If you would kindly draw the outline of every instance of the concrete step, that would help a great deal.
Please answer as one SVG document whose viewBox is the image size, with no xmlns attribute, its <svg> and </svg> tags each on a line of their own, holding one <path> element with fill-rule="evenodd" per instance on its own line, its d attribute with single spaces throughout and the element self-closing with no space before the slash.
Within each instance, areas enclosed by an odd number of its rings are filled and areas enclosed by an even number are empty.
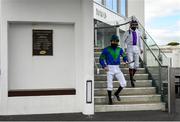
<svg viewBox="0 0 180 122">
<path fill-rule="evenodd" d="M 150 94 L 148 95 L 152 94 L 156 94 L 156 88 L 154 87 L 136 87 L 134 88 L 125 88 L 121 91 L 120 95 L 147 95 Z M 95 88 L 94 91 L 94 95 L 97 96 L 106 96 L 107 94 L 107 89 L 105 88 Z M 118 89 L 116 88 L 114 88 L 113 91 L 113 93 Z"/>
<path fill-rule="evenodd" d="M 122 101 L 117 101 L 117 99 L 113 96 L 112 95 L 113 101 L 114 104 L 131 103 L 131 104 L 134 103 L 148 103 L 157 102 L 161 102 L 161 96 L 156 94 L 152 94 L 154 95 L 134 95 L 120 96 L 121 100 Z M 95 97 L 94 101 L 96 105 L 99 104 L 108 104 L 108 99 L 107 95 L 105 96 L 95 96 Z"/>
<path fill-rule="evenodd" d="M 133 104 L 123 104 L 107 105 L 95 105 L 95 112 L 105 112 L 120 111 L 136 111 L 151 110 L 160 110 L 165 111 L 165 103 L 159 102 L 155 103 L 149 103 Z"/>
<path fill-rule="evenodd" d="M 145 74 L 146 73 L 145 68 L 138 68 L 136 74 Z M 121 68 L 121 70 L 123 73 L 124 74 L 129 74 L 129 68 Z M 106 74 L 106 71 L 104 69 L 100 68 L 99 69 L 99 73 L 102 74 Z M 95 73 L 98 71 L 95 69 L 94 72 Z"/>
<path fill-rule="evenodd" d="M 107 75 L 105 74 L 102 74 L 98 75 L 94 75 L 94 80 L 97 81 L 106 81 L 107 79 Z M 134 79 L 137 80 L 148 80 L 148 74 L 135 74 Z M 124 74 L 126 80 L 129 80 L 129 74 Z M 115 78 L 114 76 L 114 80 L 118 80 Z"/>
<path fill-rule="evenodd" d="M 138 80 L 135 82 L 135 86 L 138 87 L 151 87 L 152 85 L 152 80 Z M 97 88 L 106 88 L 107 86 L 107 81 L 95 81 L 95 83 L 94 87 Z M 119 81 L 114 81 L 113 86 L 115 87 L 113 88 L 118 88 L 119 86 Z M 127 87 L 131 87 L 131 82 L 129 81 L 127 81 Z"/>
</svg>

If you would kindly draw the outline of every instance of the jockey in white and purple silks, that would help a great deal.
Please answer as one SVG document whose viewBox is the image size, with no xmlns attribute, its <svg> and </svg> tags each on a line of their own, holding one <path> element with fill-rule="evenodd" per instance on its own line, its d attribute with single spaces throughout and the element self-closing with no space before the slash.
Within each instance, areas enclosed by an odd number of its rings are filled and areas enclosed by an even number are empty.
<svg viewBox="0 0 180 122">
<path fill-rule="evenodd" d="M 139 67 L 139 57 L 140 53 L 142 54 L 143 52 L 143 48 L 142 41 L 141 39 L 142 35 L 138 29 L 137 30 L 138 26 L 138 22 L 134 20 L 133 19 L 130 23 L 130 29 L 127 31 L 125 33 L 123 37 L 123 42 L 125 43 L 125 47 L 127 47 L 127 52 L 128 60 L 129 62 L 133 62 L 134 60 L 134 63 L 130 63 L 129 65 L 129 69 L 130 79 L 132 87 L 135 87 L 134 81 L 136 80 L 133 78 L 135 73 L 136 72 L 138 67 Z"/>
</svg>

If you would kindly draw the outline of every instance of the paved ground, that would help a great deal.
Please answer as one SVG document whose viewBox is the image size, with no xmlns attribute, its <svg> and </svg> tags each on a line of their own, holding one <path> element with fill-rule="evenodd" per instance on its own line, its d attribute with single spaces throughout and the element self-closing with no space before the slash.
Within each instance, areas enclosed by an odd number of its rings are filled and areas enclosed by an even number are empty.
<svg viewBox="0 0 180 122">
<path fill-rule="evenodd" d="M 70 114 L 52 114 L 34 115 L 27 115 L 9 116 L 0 116 L 0 121 L 177 121 L 179 120 L 180 122 L 180 99 L 177 99 L 176 102 L 176 114 L 174 115 L 169 115 L 168 112 L 156 111 L 146 111 L 128 112 L 117 112 L 99 113 L 95 113 L 95 115 L 91 116 L 87 116 L 80 114 L 82 113 Z"/>
</svg>

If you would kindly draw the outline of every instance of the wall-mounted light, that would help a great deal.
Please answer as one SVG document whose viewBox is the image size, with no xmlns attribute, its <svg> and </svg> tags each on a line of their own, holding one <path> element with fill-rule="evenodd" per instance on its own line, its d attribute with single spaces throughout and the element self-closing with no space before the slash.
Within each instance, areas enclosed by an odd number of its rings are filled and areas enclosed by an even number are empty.
<svg viewBox="0 0 180 122">
<path fill-rule="evenodd" d="M 86 103 L 92 103 L 92 80 L 87 80 L 86 83 Z"/>
</svg>

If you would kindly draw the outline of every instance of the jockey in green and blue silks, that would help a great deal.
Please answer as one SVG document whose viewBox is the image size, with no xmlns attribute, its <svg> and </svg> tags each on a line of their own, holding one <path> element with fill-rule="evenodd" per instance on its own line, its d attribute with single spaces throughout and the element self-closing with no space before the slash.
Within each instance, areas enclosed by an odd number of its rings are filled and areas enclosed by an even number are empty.
<svg viewBox="0 0 180 122">
<path fill-rule="evenodd" d="M 120 69 L 119 64 L 120 66 L 120 56 L 122 56 L 125 63 L 126 61 L 127 63 L 127 58 L 122 48 L 118 47 L 119 40 L 118 36 L 114 35 L 112 35 L 111 40 L 111 46 L 109 46 L 103 49 L 102 53 L 101 53 L 99 61 L 102 67 L 107 73 L 107 90 L 109 99 L 109 103 L 107 104 L 113 104 L 112 100 L 111 95 L 113 88 L 113 77 L 115 76 L 119 82 L 120 85 L 118 89 L 114 94 L 118 101 L 120 101 L 119 93 L 120 93 L 122 89 L 126 86 L 126 81 L 123 74 Z"/>
<path fill-rule="evenodd" d="M 99 60 L 102 67 L 103 68 L 107 66 L 108 65 L 120 65 L 120 56 L 124 57 L 123 58 L 123 61 L 126 62 L 127 62 L 127 58 L 125 53 L 124 52 L 122 48 L 118 47 L 118 44 L 119 40 L 117 36 L 115 35 L 113 35 L 111 39 L 111 46 L 109 46 L 105 48 L 104 49 L 101 55 L 100 54 L 100 58 Z"/>
<path fill-rule="evenodd" d="M 126 62 L 127 60 L 126 54 L 124 52 L 122 48 L 118 47 L 114 48 L 113 46 L 108 46 L 110 47 L 106 47 L 103 51 L 101 55 L 99 61 L 100 59 L 100 63 L 103 69 L 105 67 L 108 65 L 120 65 L 120 56 L 124 57 L 123 58 L 123 61 Z"/>
</svg>

